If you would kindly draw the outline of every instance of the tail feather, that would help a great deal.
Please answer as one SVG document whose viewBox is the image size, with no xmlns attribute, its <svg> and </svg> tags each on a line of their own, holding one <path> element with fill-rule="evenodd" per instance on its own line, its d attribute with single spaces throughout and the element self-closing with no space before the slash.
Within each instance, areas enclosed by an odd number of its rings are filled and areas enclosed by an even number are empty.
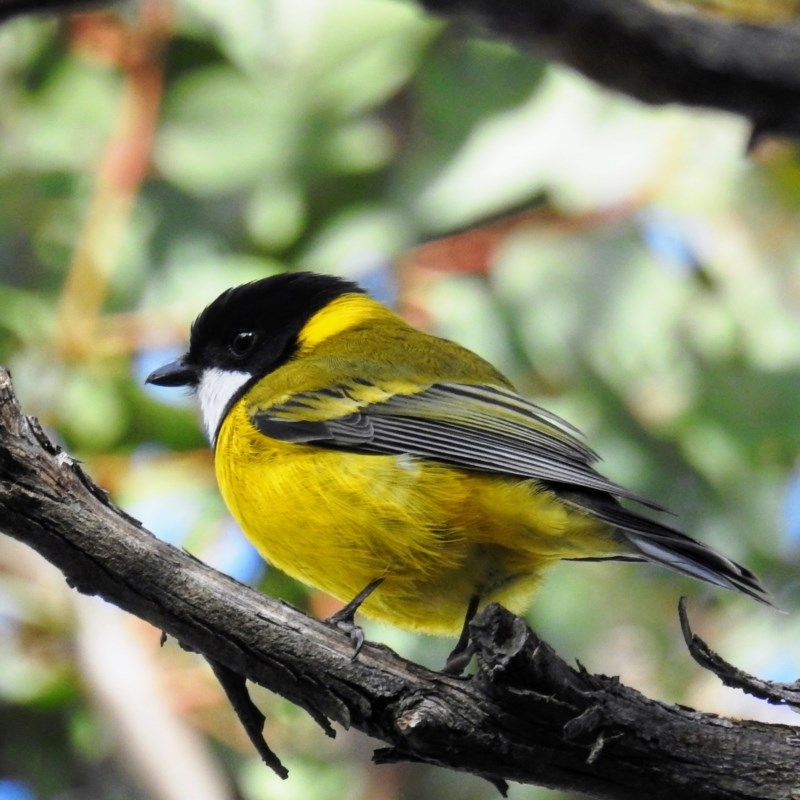
<svg viewBox="0 0 800 800">
<path fill-rule="evenodd" d="M 740 592 L 768 605 L 773 605 L 769 593 L 750 570 L 709 547 L 670 527 L 643 516 L 622 506 L 614 497 L 600 493 L 570 493 L 565 500 L 582 507 L 598 518 L 616 527 L 633 550 L 632 557 L 658 563 L 690 576 L 724 588 Z"/>
<path fill-rule="evenodd" d="M 675 570 L 718 586 L 743 593 L 769 605 L 773 605 L 766 590 L 752 571 L 708 547 L 675 532 L 658 538 L 625 530 L 626 537 L 646 560 L 662 564 Z"/>
</svg>

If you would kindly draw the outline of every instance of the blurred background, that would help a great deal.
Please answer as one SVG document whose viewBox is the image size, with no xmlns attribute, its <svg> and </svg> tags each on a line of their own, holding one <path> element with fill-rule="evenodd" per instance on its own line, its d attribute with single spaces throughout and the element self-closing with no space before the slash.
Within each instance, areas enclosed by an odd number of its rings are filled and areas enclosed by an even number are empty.
<svg viewBox="0 0 800 800">
<path fill-rule="evenodd" d="M 217 494 L 209 456 L 189 396 L 142 386 L 145 374 L 182 350 L 191 320 L 222 288 L 296 267 L 354 277 L 417 324 L 463 343 L 495 362 L 528 396 L 582 428 L 609 476 L 675 510 L 680 527 L 753 568 L 787 614 L 648 566 L 568 563 L 552 570 L 529 615 L 530 623 L 569 660 L 577 658 L 590 670 L 615 675 L 653 697 L 728 715 L 795 722 L 798 717 L 725 689 L 690 660 L 679 633 L 676 601 L 686 593 L 694 629 L 736 666 L 776 681 L 800 676 L 800 194 L 800 161 L 792 145 L 768 141 L 746 158 L 747 125 L 734 117 L 678 108 L 649 108 L 603 90 L 566 70 L 432 20 L 410 3 L 381 0 L 143 0 L 110 11 L 12 20 L 0 30 L 0 362 L 10 367 L 24 410 L 37 416 L 124 508 L 161 536 L 238 578 L 322 616 L 336 607 L 265 566 L 245 543 Z M 332 741 L 301 711 L 259 689 L 253 693 L 267 716 L 267 739 L 292 773 L 283 783 L 258 761 L 203 660 L 170 642 L 159 648 L 159 632 L 96 599 L 79 596 L 37 554 L 0 535 L 0 800 L 136 800 L 494 798 L 497 790 L 477 778 L 416 765 L 372 766 L 373 741 L 344 730 Z M 453 643 L 367 624 L 367 635 L 437 669 Z M 550 800 L 562 795 L 535 787 L 511 786 L 511 800 Z"/>
</svg>

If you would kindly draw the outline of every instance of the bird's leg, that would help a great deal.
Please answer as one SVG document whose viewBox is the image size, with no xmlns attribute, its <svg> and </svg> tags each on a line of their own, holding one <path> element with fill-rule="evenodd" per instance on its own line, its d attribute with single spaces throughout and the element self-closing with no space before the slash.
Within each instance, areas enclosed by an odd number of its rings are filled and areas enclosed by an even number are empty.
<svg viewBox="0 0 800 800">
<path fill-rule="evenodd" d="M 382 582 L 382 577 L 371 582 L 338 612 L 329 617 L 326 621 L 345 633 L 349 636 L 354 648 L 352 659 L 356 658 L 364 643 L 364 636 L 362 628 L 355 623 L 354 618 L 357 611 L 363 603 Z"/>
<path fill-rule="evenodd" d="M 469 625 L 477 612 L 480 601 L 480 595 L 472 595 L 469 601 L 462 630 L 454 648 L 448 657 L 443 668 L 442 673 L 458 676 L 462 673 L 473 656 L 473 646 L 470 638 Z"/>
</svg>

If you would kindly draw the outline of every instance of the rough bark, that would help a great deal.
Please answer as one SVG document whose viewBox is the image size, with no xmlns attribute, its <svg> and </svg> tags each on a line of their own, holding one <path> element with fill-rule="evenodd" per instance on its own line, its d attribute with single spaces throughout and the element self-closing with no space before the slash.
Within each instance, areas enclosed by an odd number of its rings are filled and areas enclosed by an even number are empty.
<svg viewBox="0 0 800 800">
<path fill-rule="evenodd" d="M 610 798 L 720 798 L 788 800 L 800 794 L 799 728 L 725 719 L 653 701 L 613 679 L 568 666 L 520 620 L 496 605 L 485 610 L 472 625 L 479 671 L 470 679 L 440 675 L 404 660 L 383 646 L 367 643 L 355 661 L 347 635 L 242 585 L 158 539 L 113 504 L 72 459 L 49 440 L 34 419 L 22 415 L 8 373 L 0 369 L 0 530 L 37 550 L 62 571 L 69 584 L 83 593 L 96 595 L 148 621 L 210 660 L 230 691 L 234 675 L 246 677 L 302 706 L 332 735 L 331 722 L 360 729 L 388 745 L 375 753 L 378 761 L 413 760 L 478 774 L 502 788 L 508 779 Z"/>
</svg>

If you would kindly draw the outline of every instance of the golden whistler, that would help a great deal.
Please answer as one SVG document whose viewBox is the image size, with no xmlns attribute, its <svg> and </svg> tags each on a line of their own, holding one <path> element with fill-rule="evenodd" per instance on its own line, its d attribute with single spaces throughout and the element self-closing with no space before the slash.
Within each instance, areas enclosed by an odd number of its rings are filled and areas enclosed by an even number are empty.
<svg viewBox="0 0 800 800">
<path fill-rule="evenodd" d="M 749 570 L 672 528 L 621 505 L 620 498 L 659 509 L 655 504 L 601 476 L 594 468 L 597 457 L 572 426 L 519 395 L 507 379 L 487 362 L 455 343 L 419 331 L 350 282 L 316 273 L 289 273 L 230 289 L 209 305 L 193 323 L 188 353 L 150 374 L 148 382 L 164 386 L 189 386 L 196 392 L 205 429 L 214 450 L 217 480 L 228 508 L 264 558 L 291 576 L 350 603 L 336 621 L 361 643 L 352 615 L 359 606 L 365 615 L 409 629 L 439 634 L 463 633 L 452 659 L 457 660 L 468 648 L 466 623 L 482 604 L 496 600 L 517 613 L 527 608 L 545 569 L 559 559 L 620 559 L 653 561 L 708 582 L 766 600 L 764 589 Z"/>
</svg>

